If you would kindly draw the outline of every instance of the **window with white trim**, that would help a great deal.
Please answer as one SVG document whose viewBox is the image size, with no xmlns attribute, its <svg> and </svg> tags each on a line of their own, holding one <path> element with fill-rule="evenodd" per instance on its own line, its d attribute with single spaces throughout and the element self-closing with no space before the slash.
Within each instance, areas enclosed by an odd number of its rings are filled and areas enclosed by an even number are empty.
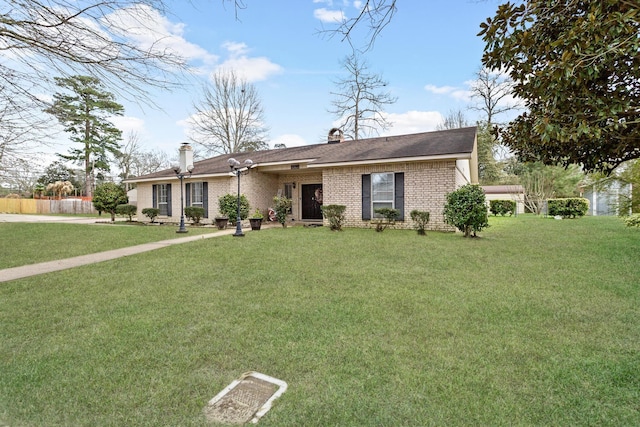
<svg viewBox="0 0 640 427">
<path fill-rule="evenodd" d="M 382 216 L 376 213 L 375 210 L 381 208 L 394 208 L 394 173 L 373 173 L 371 176 L 371 198 L 373 218 L 382 218 Z"/>
<path fill-rule="evenodd" d="M 156 186 L 157 190 L 157 200 L 159 212 L 159 215 L 164 216 L 168 216 L 168 199 L 167 184 L 160 184 Z"/>
<path fill-rule="evenodd" d="M 190 196 L 191 206 L 199 207 L 203 207 L 203 182 L 192 182 L 190 186 L 191 195 Z"/>
</svg>

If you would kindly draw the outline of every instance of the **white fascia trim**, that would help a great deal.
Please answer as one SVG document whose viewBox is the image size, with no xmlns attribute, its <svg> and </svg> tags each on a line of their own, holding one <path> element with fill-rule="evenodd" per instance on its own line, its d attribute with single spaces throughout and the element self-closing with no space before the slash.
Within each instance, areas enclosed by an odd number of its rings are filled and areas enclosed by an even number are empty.
<svg viewBox="0 0 640 427">
<path fill-rule="evenodd" d="M 260 163 L 260 166 L 264 167 L 273 166 L 280 166 L 285 165 L 309 163 L 317 159 L 301 159 L 299 160 L 295 160 L 276 162 L 272 162 Z"/>
<path fill-rule="evenodd" d="M 122 182 L 132 183 L 155 182 L 172 180 L 177 180 L 179 179 L 175 176 L 171 177 L 161 177 L 157 178 L 137 179 L 127 179 Z M 224 173 L 208 174 L 197 175 L 193 175 L 190 177 L 185 177 L 184 180 L 190 180 L 208 178 L 213 178 L 235 176 L 229 172 Z"/>
<path fill-rule="evenodd" d="M 471 159 L 471 153 L 461 153 L 457 154 L 450 154 L 434 156 L 411 157 L 379 159 L 358 161 L 351 161 L 328 163 L 309 164 L 307 168 L 334 167 L 347 166 L 364 165 L 386 163 L 401 163 L 406 162 L 427 161 L 451 159 L 452 160 L 467 159 Z"/>
</svg>

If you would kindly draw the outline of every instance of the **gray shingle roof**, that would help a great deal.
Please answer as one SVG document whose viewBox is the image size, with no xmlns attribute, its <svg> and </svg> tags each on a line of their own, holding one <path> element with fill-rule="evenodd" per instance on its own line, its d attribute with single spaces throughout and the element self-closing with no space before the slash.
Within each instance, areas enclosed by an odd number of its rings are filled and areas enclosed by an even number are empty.
<svg viewBox="0 0 640 427">
<path fill-rule="evenodd" d="M 388 162 L 397 159 L 404 159 L 471 155 L 473 150 L 476 132 L 476 126 L 458 129 L 402 135 L 371 138 L 332 144 L 327 143 L 280 149 L 276 149 L 244 153 L 226 154 L 195 162 L 194 176 L 201 175 L 223 174 L 229 172 L 228 158 L 234 157 L 242 163 L 248 157 L 256 164 L 308 162 L 308 166 L 320 166 L 330 164 L 334 165 L 342 163 L 363 162 Z M 161 171 L 139 177 L 131 181 L 169 177 L 174 178 L 176 173 L 171 169 Z"/>
</svg>

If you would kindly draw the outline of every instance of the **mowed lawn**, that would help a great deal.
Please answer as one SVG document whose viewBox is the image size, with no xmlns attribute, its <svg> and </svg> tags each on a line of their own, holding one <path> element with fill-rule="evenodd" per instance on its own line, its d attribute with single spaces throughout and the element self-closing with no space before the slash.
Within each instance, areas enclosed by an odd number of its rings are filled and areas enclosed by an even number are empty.
<svg viewBox="0 0 640 427">
<path fill-rule="evenodd" d="M 206 426 L 203 409 L 207 401 L 244 372 L 254 370 L 286 381 L 290 387 L 260 422 L 263 426 L 640 425 L 640 229 L 627 229 L 619 219 L 598 217 L 562 221 L 521 215 L 516 218 L 491 218 L 491 226 L 476 239 L 463 239 L 460 234 L 431 232 L 424 238 L 412 231 L 348 229 L 340 233 L 323 228 L 276 228 L 247 233 L 242 239 L 224 235 L 80 268 L 0 284 L 0 426 Z M 50 241 L 39 240 L 41 249 L 69 244 L 63 234 Z M 29 242 L 15 242 L 3 255 L 22 250 Z M 114 228 L 104 227 L 105 239 Z"/>
<path fill-rule="evenodd" d="M 24 265 L 61 259 L 146 243 L 185 237 L 185 234 L 176 234 L 177 226 L 141 226 L 127 225 L 117 222 L 113 224 L 76 224 L 54 223 L 26 223 L 8 222 L 0 224 L 0 269 L 15 267 Z M 217 228 L 205 227 L 189 228 L 191 234 L 200 234 L 217 232 Z"/>
</svg>

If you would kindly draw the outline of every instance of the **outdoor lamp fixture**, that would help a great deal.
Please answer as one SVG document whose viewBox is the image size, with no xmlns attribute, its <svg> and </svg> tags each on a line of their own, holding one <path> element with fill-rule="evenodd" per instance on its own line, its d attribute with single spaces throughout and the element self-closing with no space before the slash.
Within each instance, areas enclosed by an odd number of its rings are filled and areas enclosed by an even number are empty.
<svg viewBox="0 0 640 427">
<path fill-rule="evenodd" d="M 185 226 L 184 215 L 184 206 L 183 183 L 184 177 L 188 172 L 189 178 L 194 170 L 193 161 L 193 153 L 191 148 L 187 143 L 183 143 L 180 148 L 180 164 L 173 167 L 173 169 L 180 181 L 180 205 L 181 211 L 180 224 L 177 233 L 187 233 L 188 231 Z"/>
<path fill-rule="evenodd" d="M 236 237 L 241 237 L 245 235 L 242 231 L 240 213 L 240 195 L 241 197 L 240 188 L 240 176 L 243 174 L 247 174 L 254 165 L 250 159 L 246 159 L 243 164 L 242 164 L 234 158 L 229 158 L 228 163 L 231 169 L 231 173 L 238 177 L 237 204 L 237 213 L 236 230 L 233 236 Z"/>
</svg>

